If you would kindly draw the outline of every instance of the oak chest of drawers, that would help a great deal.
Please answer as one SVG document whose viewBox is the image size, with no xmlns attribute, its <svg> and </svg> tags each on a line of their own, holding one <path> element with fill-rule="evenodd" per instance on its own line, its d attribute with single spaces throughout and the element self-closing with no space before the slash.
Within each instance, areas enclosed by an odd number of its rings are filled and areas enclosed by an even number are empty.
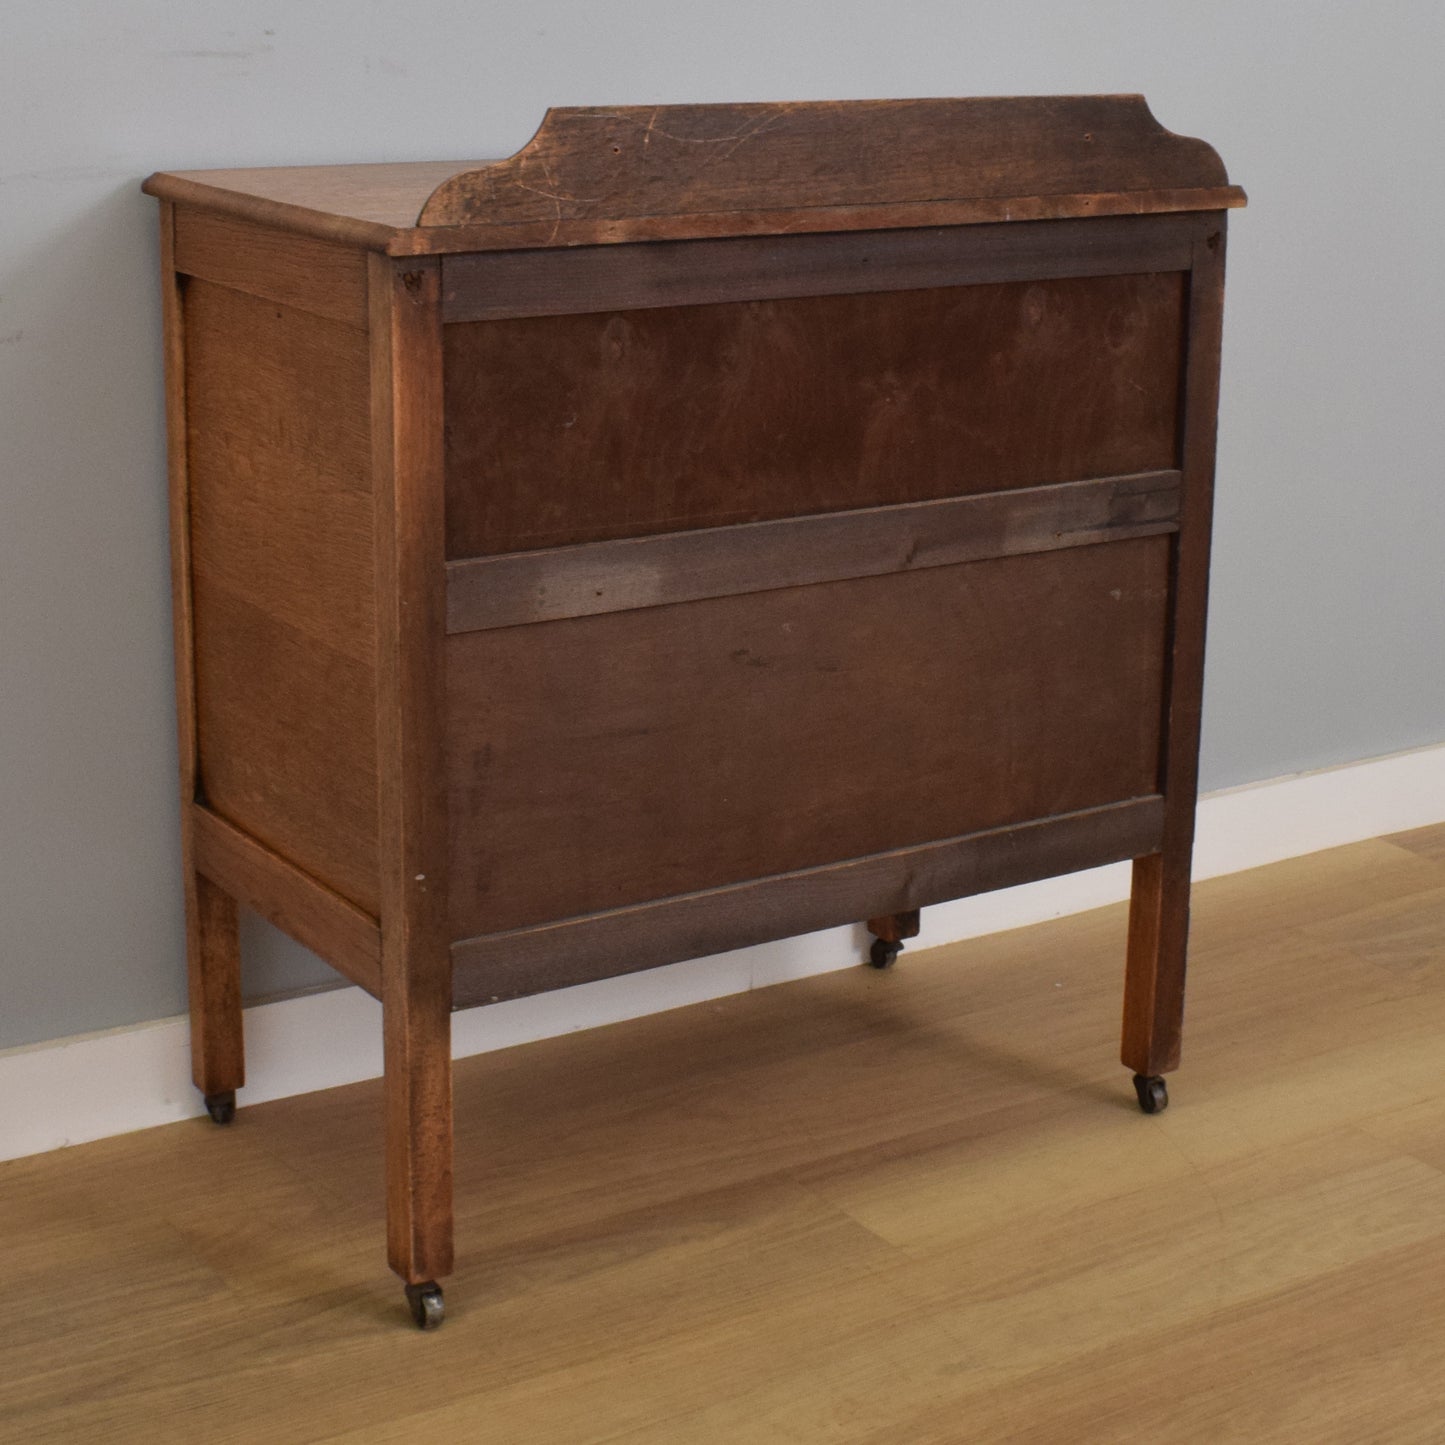
<svg viewBox="0 0 1445 1445">
<path fill-rule="evenodd" d="M 243 1078 L 236 901 L 251 905 L 384 1004 L 389 1253 L 420 1324 L 436 1323 L 452 1258 L 449 1011 L 867 918 L 876 966 L 890 963 L 930 903 L 1124 858 L 1135 860 L 1122 1052 L 1147 1112 L 1164 1106 L 1182 1015 L 1227 207 L 1243 203 L 1210 147 L 1163 131 L 1137 96 L 555 110 L 526 148 L 507 161 L 160 174 L 146 184 L 162 203 L 176 634 L 195 1078 L 216 1118 L 229 1119 Z"/>
</svg>

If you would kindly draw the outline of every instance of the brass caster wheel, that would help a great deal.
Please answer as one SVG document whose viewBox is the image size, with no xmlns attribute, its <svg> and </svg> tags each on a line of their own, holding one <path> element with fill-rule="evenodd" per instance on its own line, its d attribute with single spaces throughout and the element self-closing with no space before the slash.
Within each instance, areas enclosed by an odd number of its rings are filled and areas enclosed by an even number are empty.
<svg viewBox="0 0 1445 1445">
<path fill-rule="evenodd" d="M 439 1327 L 443 1321 L 445 1313 L 444 1297 L 441 1287 L 433 1281 L 419 1284 L 409 1284 L 405 1286 L 405 1294 L 413 1320 L 421 1330 L 430 1330 Z"/>
<path fill-rule="evenodd" d="M 236 1110 L 236 1096 L 233 1090 L 224 1092 L 204 1095 L 204 1100 L 207 1111 L 212 1121 L 219 1125 L 227 1125 L 234 1121 Z"/>
<path fill-rule="evenodd" d="M 881 939 L 875 939 L 870 947 L 869 962 L 874 969 L 885 970 L 892 967 L 902 949 L 902 944 Z"/>
<path fill-rule="evenodd" d="M 1169 1099 L 1165 1079 L 1159 1076 L 1148 1076 L 1135 1074 L 1133 1080 L 1140 1108 L 1146 1114 L 1157 1114 L 1162 1112 L 1168 1107 Z"/>
</svg>

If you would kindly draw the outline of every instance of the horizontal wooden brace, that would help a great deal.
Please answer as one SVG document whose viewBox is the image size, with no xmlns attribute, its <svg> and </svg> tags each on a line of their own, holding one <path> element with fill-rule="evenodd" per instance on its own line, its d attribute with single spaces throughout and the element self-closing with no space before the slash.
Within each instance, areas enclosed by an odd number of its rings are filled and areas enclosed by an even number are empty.
<svg viewBox="0 0 1445 1445">
<path fill-rule="evenodd" d="M 1180 473 L 1163 470 L 945 499 L 591 543 L 451 562 L 447 566 L 447 631 L 459 633 L 791 587 L 1160 534 L 1176 530 L 1180 504 Z"/>
<path fill-rule="evenodd" d="M 184 207 L 175 212 L 175 271 L 364 329 L 367 323 L 365 253 L 333 243 Z"/>
<path fill-rule="evenodd" d="M 928 905 L 1151 853 L 1159 847 L 1163 824 L 1163 797 L 1149 796 L 861 858 L 534 927 L 460 941 L 452 945 L 454 1007 L 461 1008 L 504 1000 Z"/>
<path fill-rule="evenodd" d="M 377 921 L 360 908 L 204 806 L 192 804 L 196 870 L 324 960 L 345 977 L 374 996 L 381 997 L 380 932 Z"/>
<path fill-rule="evenodd" d="M 702 240 L 664 241 L 524 251 L 495 251 L 443 258 L 443 320 L 448 323 L 739 301 L 908 290 L 983 283 L 1189 270 L 1193 246 L 1206 218 L 1186 213 L 1145 217 L 1102 217 L 1074 220 Z"/>
</svg>

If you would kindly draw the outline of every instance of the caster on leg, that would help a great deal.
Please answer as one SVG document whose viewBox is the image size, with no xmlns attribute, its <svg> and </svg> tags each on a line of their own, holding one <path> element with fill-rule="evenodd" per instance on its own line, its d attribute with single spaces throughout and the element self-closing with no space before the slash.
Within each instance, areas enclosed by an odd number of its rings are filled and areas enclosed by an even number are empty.
<svg viewBox="0 0 1445 1445">
<path fill-rule="evenodd" d="M 434 1280 L 418 1284 L 406 1284 L 405 1294 L 412 1317 L 417 1326 L 423 1330 L 435 1329 L 443 1322 L 445 1311 L 443 1290 Z"/>
<path fill-rule="evenodd" d="M 205 1095 L 204 1100 L 207 1111 L 212 1121 L 219 1125 L 227 1125 L 234 1121 L 236 1110 L 236 1095 L 234 1090 Z"/>
<path fill-rule="evenodd" d="M 1163 1112 L 1168 1106 L 1169 1100 L 1166 1082 L 1163 1077 L 1134 1074 L 1133 1079 L 1140 1108 L 1146 1114 L 1155 1114 Z"/>
<path fill-rule="evenodd" d="M 881 970 L 891 968 L 903 947 L 904 940 L 917 937 L 920 931 L 920 911 L 915 909 L 899 913 L 876 916 L 868 919 L 865 925 L 875 938 L 870 948 L 869 961 L 872 967 Z"/>
<path fill-rule="evenodd" d="M 893 966 L 903 946 L 901 942 L 894 942 L 875 937 L 869 952 L 869 963 L 874 969 L 885 970 Z"/>
</svg>

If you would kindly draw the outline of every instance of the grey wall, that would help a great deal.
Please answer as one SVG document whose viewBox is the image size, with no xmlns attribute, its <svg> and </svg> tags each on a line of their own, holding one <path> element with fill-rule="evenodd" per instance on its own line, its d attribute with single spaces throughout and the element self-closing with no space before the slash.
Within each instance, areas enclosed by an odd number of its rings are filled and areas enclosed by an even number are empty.
<svg viewBox="0 0 1445 1445">
<path fill-rule="evenodd" d="M 150 169 L 509 154 L 528 138 L 546 105 L 1142 90 L 1170 128 L 1210 139 L 1254 199 L 1232 229 L 1204 785 L 1215 787 L 1445 740 L 1444 512 L 1439 470 L 1445 451 L 1445 287 L 1440 266 L 1445 124 L 1445 13 L 1431 0 L 1367 5 L 1254 0 L 1187 6 L 1150 0 L 870 3 L 846 0 L 740 0 L 724 5 L 417 0 L 387 6 L 343 0 L 9 0 L 0 37 L 0 1047 L 163 1016 L 183 1009 L 153 204 L 136 187 Z M 256 922 L 247 939 L 253 995 L 325 978 L 318 963 Z"/>
</svg>

